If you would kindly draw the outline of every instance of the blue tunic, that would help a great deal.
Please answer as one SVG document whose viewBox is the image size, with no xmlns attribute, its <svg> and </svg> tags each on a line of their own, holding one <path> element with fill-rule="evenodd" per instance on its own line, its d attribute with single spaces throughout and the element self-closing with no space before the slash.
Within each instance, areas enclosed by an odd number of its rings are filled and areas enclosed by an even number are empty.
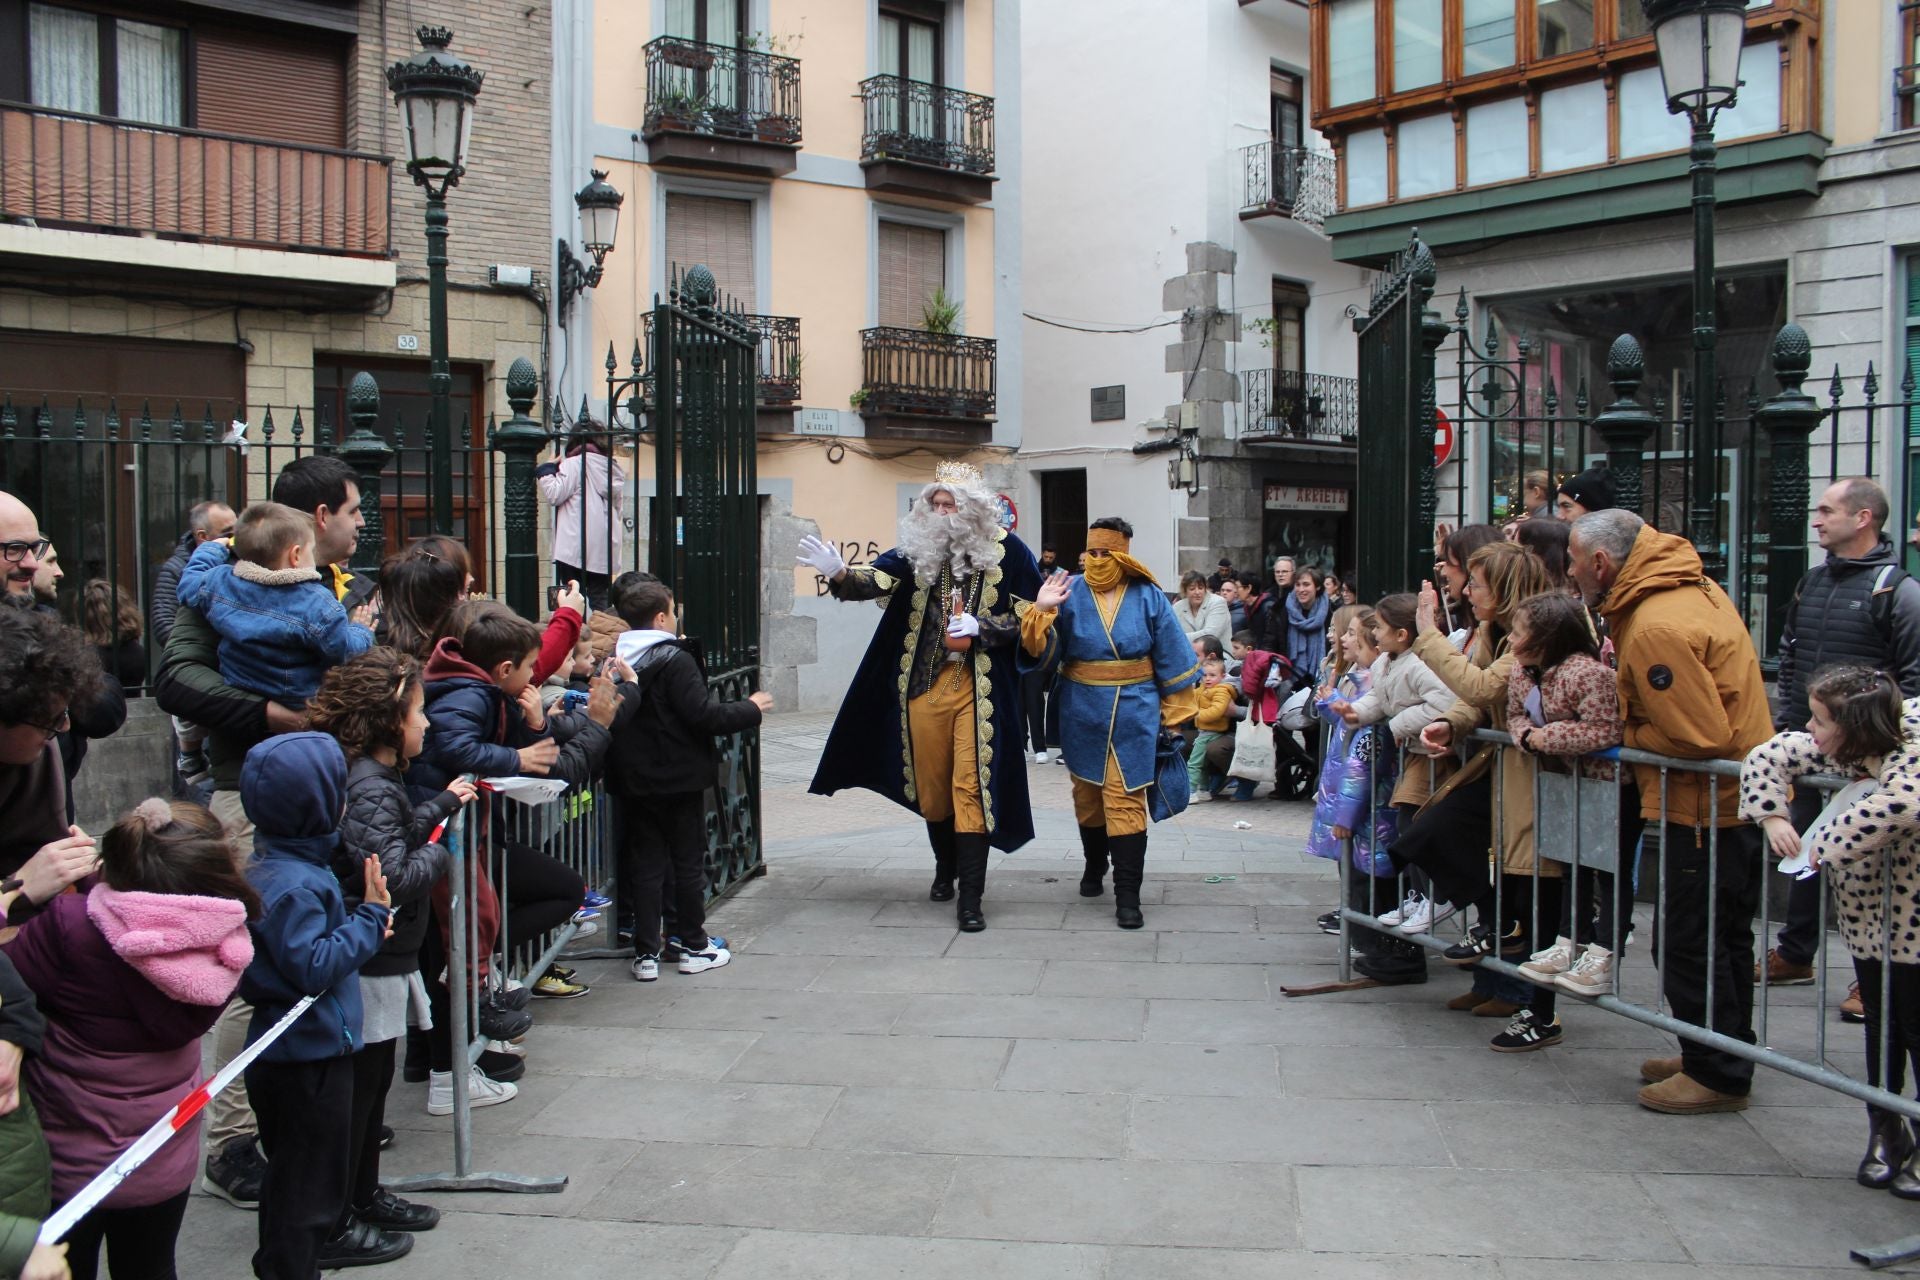
<svg viewBox="0 0 1920 1280">
<path fill-rule="evenodd" d="M 1068 769 L 1073 777 L 1096 786 L 1103 785 L 1109 749 L 1117 760 L 1126 790 L 1135 792 L 1153 782 L 1162 697 L 1197 685 L 1201 674 L 1192 643 L 1179 624 L 1164 594 L 1150 583 L 1129 579 L 1110 630 L 1104 623 L 1095 596 L 1082 577 L 1074 577 L 1040 656 L 1021 655 L 1021 671 L 1074 662 L 1151 659 L 1153 675 L 1136 683 L 1115 686 L 1081 684 L 1063 675 L 1055 686 L 1062 744 Z"/>
</svg>

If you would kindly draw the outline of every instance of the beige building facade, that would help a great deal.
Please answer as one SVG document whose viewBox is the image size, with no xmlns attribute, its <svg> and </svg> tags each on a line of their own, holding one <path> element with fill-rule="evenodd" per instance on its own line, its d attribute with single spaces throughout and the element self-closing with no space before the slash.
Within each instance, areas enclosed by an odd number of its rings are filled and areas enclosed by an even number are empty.
<svg viewBox="0 0 1920 1280">
<path fill-rule="evenodd" d="M 834 604 L 811 572 L 794 569 L 793 546 L 802 532 L 819 531 L 860 563 L 891 547 L 906 502 L 943 458 L 970 458 L 1011 494 L 1009 455 L 1020 439 L 1018 179 L 1018 8 L 1005 0 L 874 0 L 823 7 L 794 0 L 660 0 L 638 5 L 556 0 L 556 59 L 575 71 L 555 84 L 556 155 L 592 156 L 553 172 L 556 233 L 580 247 L 572 197 L 598 168 L 624 197 L 617 237 L 598 283 L 555 320 L 552 365 L 561 403 L 605 415 L 608 346 L 624 372 L 636 339 L 645 347 L 646 314 L 696 262 L 712 269 L 722 292 L 760 333 L 758 404 L 765 684 L 786 707 L 836 706 L 872 633 L 873 610 Z M 648 449 L 633 460 L 640 504 L 650 492 Z"/>
</svg>

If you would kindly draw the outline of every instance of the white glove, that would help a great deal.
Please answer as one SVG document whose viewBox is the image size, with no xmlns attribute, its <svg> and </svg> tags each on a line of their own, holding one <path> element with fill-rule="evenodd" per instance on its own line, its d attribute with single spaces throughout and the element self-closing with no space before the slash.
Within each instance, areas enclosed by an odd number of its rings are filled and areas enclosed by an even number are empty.
<svg viewBox="0 0 1920 1280">
<path fill-rule="evenodd" d="M 797 563 L 808 565 L 830 580 L 847 568 L 846 562 L 833 545 L 809 534 L 800 540 Z"/>
<path fill-rule="evenodd" d="M 947 625 L 947 635 L 955 637 L 977 637 L 980 633 L 980 626 L 977 616 L 969 613 L 954 614 Z"/>
</svg>

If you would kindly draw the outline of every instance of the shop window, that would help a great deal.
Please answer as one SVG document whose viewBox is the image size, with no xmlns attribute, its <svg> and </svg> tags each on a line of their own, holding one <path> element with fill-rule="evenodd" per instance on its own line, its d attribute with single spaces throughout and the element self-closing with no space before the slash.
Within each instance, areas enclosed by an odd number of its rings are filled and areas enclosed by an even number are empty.
<svg viewBox="0 0 1920 1280">
<path fill-rule="evenodd" d="M 1618 90 L 1620 157 L 1624 159 L 1684 149 L 1689 145 L 1689 126 L 1684 117 L 1672 115 L 1668 110 L 1664 87 L 1658 66 L 1652 66 L 1626 73 L 1619 79 Z"/>
<path fill-rule="evenodd" d="M 1328 60 L 1328 102 L 1335 106 L 1375 97 L 1375 41 L 1373 0 L 1334 0 L 1327 6 Z"/>
<path fill-rule="evenodd" d="M 1351 133 L 1345 138 L 1343 164 L 1346 183 L 1346 205 L 1351 208 L 1381 203 L 1388 199 L 1387 167 L 1387 150 L 1384 130 L 1376 128 Z"/>
<path fill-rule="evenodd" d="M 1471 187 L 1527 177 L 1529 166 L 1529 132 L 1527 107 L 1524 98 L 1511 98 L 1470 108 L 1467 113 L 1467 182 Z"/>
<path fill-rule="evenodd" d="M 1402 122 L 1398 127 L 1397 144 L 1398 170 L 1398 195 L 1403 199 L 1453 190 L 1456 185 L 1455 145 L 1453 120 L 1450 115 L 1442 114 Z"/>
<path fill-rule="evenodd" d="M 1394 50 L 1393 91 L 1398 92 L 1439 82 L 1443 76 L 1444 0 L 1393 0 Z"/>
<path fill-rule="evenodd" d="M 1548 58 L 1593 47 L 1595 40 L 1595 0 L 1536 0 L 1536 53 L 1539 58 Z"/>
<path fill-rule="evenodd" d="M 1589 81 L 1547 91 L 1540 98 L 1540 151 L 1542 172 L 1552 172 L 1604 164 L 1607 159 L 1607 105 L 1605 87 L 1600 81 Z"/>
<path fill-rule="evenodd" d="M 1465 75 L 1472 75 L 1511 66 L 1515 63 L 1516 0 L 1461 0 L 1462 26 L 1462 68 Z"/>
<path fill-rule="evenodd" d="M 1780 125 L 1780 75 L 1779 46 L 1774 43 L 1747 44 L 1742 51 L 1739 72 L 1740 84 L 1735 104 L 1721 113 L 1716 123 L 1716 136 L 1723 141 L 1778 132 Z"/>
</svg>

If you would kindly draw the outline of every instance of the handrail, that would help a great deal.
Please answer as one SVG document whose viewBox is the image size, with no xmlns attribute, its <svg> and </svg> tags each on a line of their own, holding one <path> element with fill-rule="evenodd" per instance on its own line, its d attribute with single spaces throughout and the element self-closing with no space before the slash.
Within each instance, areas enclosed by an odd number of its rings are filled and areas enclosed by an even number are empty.
<svg viewBox="0 0 1920 1280">
<path fill-rule="evenodd" d="M 312 153 L 338 158 L 359 160 L 391 165 L 395 157 L 305 143 L 182 127 L 46 107 L 16 100 L 0 99 L 0 111 L 13 110 L 35 115 L 61 118 L 128 129 Z"/>
</svg>

